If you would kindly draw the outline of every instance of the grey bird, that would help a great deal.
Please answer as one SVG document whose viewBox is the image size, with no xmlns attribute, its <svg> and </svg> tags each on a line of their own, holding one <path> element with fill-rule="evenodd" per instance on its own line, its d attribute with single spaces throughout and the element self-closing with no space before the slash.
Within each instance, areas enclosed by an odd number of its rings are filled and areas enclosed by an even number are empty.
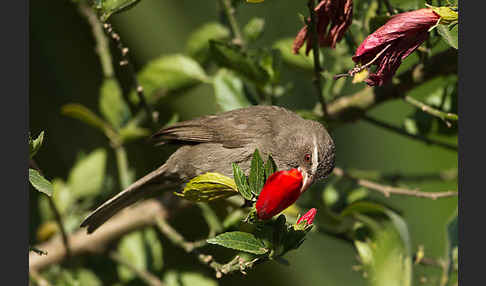
<svg viewBox="0 0 486 286">
<path fill-rule="evenodd" d="M 87 226 L 87 232 L 91 233 L 119 211 L 137 201 L 155 196 L 166 190 L 176 190 L 183 187 L 186 182 L 199 175 L 208 172 L 217 172 L 232 178 L 232 162 L 237 163 L 245 173 L 249 173 L 253 153 L 257 148 L 264 159 L 271 155 L 275 162 L 278 170 L 286 170 L 298 168 L 303 175 L 303 184 L 301 189 L 303 193 L 313 182 L 326 178 L 334 168 L 335 154 L 335 145 L 327 130 L 318 122 L 304 119 L 295 113 L 282 107 L 272 106 L 254 106 L 245 108 L 233 110 L 216 115 L 209 115 L 178 123 L 154 133 L 153 138 L 161 144 L 168 143 L 182 145 L 169 158 L 163 165 L 140 179 L 112 198 L 108 200 L 91 213 L 82 223 L 81 227 Z"/>
</svg>

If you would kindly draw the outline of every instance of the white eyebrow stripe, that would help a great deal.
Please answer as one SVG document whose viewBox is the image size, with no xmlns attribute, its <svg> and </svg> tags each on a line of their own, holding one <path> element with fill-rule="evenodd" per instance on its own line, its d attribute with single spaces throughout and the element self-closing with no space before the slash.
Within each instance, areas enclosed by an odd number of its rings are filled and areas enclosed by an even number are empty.
<svg viewBox="0 0 486 286">
<path fill-rule="evenodd" d="M 313 144 L 314 146 L 313 150 L 312 163 L 311 170 L 312 168 L 312 172 L 313 176 L 316 172 L 318 167 L 318 149 L 317 140 L 315 134 L 313 134 Z"/>
</svg>

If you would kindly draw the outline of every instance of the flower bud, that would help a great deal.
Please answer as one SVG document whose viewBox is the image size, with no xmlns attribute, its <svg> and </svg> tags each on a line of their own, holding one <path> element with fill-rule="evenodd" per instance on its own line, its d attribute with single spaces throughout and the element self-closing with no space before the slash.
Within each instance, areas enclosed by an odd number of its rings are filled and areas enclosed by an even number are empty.
<svg viewBox="0 0 486 286">
<path fill-rule="evenodd" d="M 296 225 L 298 225 L 302 223 L 306 225 L 310 225 L 312 224 L 317 211 L 316 208 L 312 208 L 305 214 L 297 220 Z"/>
<path fill-rule="evenodd" d="M 299 170 L 295 169 L 292 169 L 288 171 L 278 171 L 271 175 L 267 180 L 260 194 L 256 203 L 256 209 L 258 218 L 262 220 L 267 220 L 278 214 L 291 205 L 297 200 L 301 193 L 300 190 L 302 186 L 303 177 Z"/>
</svg>

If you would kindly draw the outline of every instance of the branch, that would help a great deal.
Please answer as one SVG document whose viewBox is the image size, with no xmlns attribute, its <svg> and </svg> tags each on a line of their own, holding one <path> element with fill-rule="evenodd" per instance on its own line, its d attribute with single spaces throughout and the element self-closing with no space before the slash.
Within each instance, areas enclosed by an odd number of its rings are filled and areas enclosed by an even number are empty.
<svg viewBox="0 0 486 286">
<path fill-rule="evenodd" d="M 231 0 L 220 0 L 220 4 L 223 10 L 230 25 L 230 27 L 234 36 L 233 41 L 233 43 L 239 45 L 243 47 L 245 46 L 245 41 L 243 37 L 237 21 L 235 17 L 235 9 L 231 4 Z"/>
<path fill-rule="evenodd" d="M 48 200 L 50 208 L 52 211 L 54 215 L 57 224 L 60 230 L 63 243 L 66 257 L 68 260 L 71 256 L 71 249 L 66 230 L 63 222 L 62 217 L 52 197 L 53 196 L 48 196 Z M 31 159 L 30 162 L 31 166 L 38 170 L 40 174 L 44 173 L 42 171 L 34 159 Z M 39 248 L 35 247 L 31 247 L 31 249 L 39 249 Z M 44 254 L 48 252 L 44 250 Z M 43 249 L 42 246 L 40 249 Z"/>
<path fill-rule="evenodd" d="M 440 198 L 456 196 L 458 195 L 458 191 L 433 192 L 423 192 L 418 189 L 411 190 L 411 189 L 392 187 L 393 186 L 384 185 L 371 181 L 354 177 L 349 174 L 340 168 L 336 167 L 333 172 L 333 174 L 339 177 L 345 177 L 354 181 L 359 185 L 369 189 L 377 191 L 381 193 L 386 197 L 388 197 L 392 194 L 397 195 L 403 195 L 424 198 L 428 198 L 434 200 Z"/>
<path fill-rule="evenodd" d="M 429 59 L 428 65 L 424 66 L 422 71 L 418 77 L 414 71 L 422 66 L 419 64 L 397 77 L 399 84 L 388 84 L 382 87 L 377 87 L 373 88 L 368 86 L 362 90 L 354 94 L 340 97 L 329 103 L 327 107 L 328 115 L 323 119 L 341 122 L 352 122 L 358 120 L 368 111 L 382 103 L 390 100 L 403 98 L 409 90 L 437 76 L 453 74 L 457 74 L 457 65 L 449 63 L 457 61 L 457 51 L 452 49 L 447 50 L 435 55 Z"/>
<path fill-rule="evenodd" d="M 104 250 L 108 243 L 133 230 L 154 224 L 156 217 L 161 217 L 168 218 L 169 214 L 161 203 L 154 199 L 137 204 L 136 206 L 128 208 L 122 211 L 107 222 L 99 229 L 92 234 L 88 235 L 85 229 L 81 229 L 70 235 L 68 238 L 71 248 L 71 255 L 75 256 L 81 254 L 97 252 Z M 34 247 L 47 251 L 48 255 L 44 256 L 40 256 L 34 253 L 29 253 L 29 271 L 39 270 L 53 264 L 59 263 L 64 260 L 66 252 L 62 246 L 62 240 L 57 236 L 50 240 Z"/>
<path fill-rule="evenodd" d="M 389 124 L 375 119 L 371 117 L 365 115 L 364 117 L 363 115 L 363 120 L 370 123 L 388 130 L 415 140 L 421 141 L 425 143 L 434 145 L 451 150 L 456 152 L 458 151 L 458 147 L 447 143 L 434 140 L 421 135 L 416 135 L 408 133 L 407 131 L 403 129 Z"/>
<path fill-rule="evenodd" d="M 158 278 L 154 275 L 147 271 L 139 269 L 129 262 L 123 259 L 118 253 L 114 252 L 110 252 L 109 257 L 116 262 L 123 265 L 128 268 L 133 272 L 142 280 L 148 285 L 151 286 L 164 286 L 165 284 Z"/>
<path fill-rule="evenodd" d="M 80 14 L 84 16 L 91 27 L 93 35 L 95 39 L 96 45 L 96 51 L 100 59 L 100 62 L 102 67 L 103 73 L 106 78 L 110 78 L 114 76 L 114 71 L 111 54 L 109 48 L 109 43 L 107 37 L 103 31 L 103 27 L 96 14 L 90 6 L 83 2 L 78 3 L 78 7 Z"/>
<path fill-rule="evenodd" d="M 196 254 L 198 259 L 201 263 L 209 266 L 216 272 L 216 276 L 219 280 L 223 275 L 238 271 L 246 275 L 246 270 L 251 268 L 258 262 L 263 262 L 264 258 L 257 258 L 251 261 L 246 261 L 237 255 L 232 260 L 225 264 L 219 263 L 213 260 L 213 256 L 202 253 L 197 249 L 207 244 L 206 240 L 195 242 L 189 242 L 171 226 L 168 223 L 165 218 L 161 217 L 156 218 L 158 228 L 171 242 L 185 250 L 188 253 L 192 253 Z"/>
<path fill-rule="evenodd" d="M 112 25 L 106 21 L 103 25 L 105 31 L 110 37 L 116 45 L 120 53 L 122 60 L 119 62 L 120 66 L 127 66 L 130 75 L 134 84 L 137 96 L 138 96 L 140 103 L 142 107 L 146 112 L 148 117 L 151 119 L 151 123 L 155 126 L 158 117 L 157 113 L 153 112 L 151 107 L 147 103 L 144 93 L 143 88 L 139 83 L 135 72 L 133 67 L 128 58 L 129 49 L 122 44 L 121 40 L 120 35 L 114 31 Z"/>
<path fill-rule="evenodd" d="M 432 107 L 428 105 L 417 100 L 410 96 L 405 96 L 404 99 L 405 101 L 418 108 L 424 112 L 436 117 L 437 117 L 443 121 L 449 128 L 452 127 L 452 123 L 449 121 L 457 121 L 458 119 L 458 115 L 456 114 L 444 112 L 438 109 Z"/>
<path fill-rule="evenodd" d="M 327 112 L 327 105 L 324 97 L 322 94 L 322 78 L 321 73 L 322 69 L 320 65 L 319 52 L 319 45 L 317 25 L 316 14 L 314 10 L 315 8 L 315 0 L 308 0 L 308 7 L 310 15 L 310 20 L 307 24 L 310 34 L 312 41 L 312 47 L 314 62 L 314 74 L 313 83 L 316 90 L 316 94 L 317 98 L 321 105 L 323 116 L 326 116 Z"/>
</svg>

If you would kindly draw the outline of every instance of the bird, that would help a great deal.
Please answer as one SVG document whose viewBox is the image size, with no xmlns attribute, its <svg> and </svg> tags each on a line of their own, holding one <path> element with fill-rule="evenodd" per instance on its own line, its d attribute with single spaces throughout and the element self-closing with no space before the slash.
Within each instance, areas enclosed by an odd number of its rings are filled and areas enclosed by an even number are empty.
<svg viewBox="0 0 486 286">
<path fill-rule="evenodd" d="M 257 149 L 263 158 L 272 157 L 278 170 L 298 169 L 302 174 L 303 180 L 300 192 L 307 190 L 314 182 L 324 179 L 332 172 L 335 162 L 335 144 L 325 127 L 317 121 L 304 119 L 294 112 L 280 106 L 261 106 L 257 105 L 228 111 L 214 115 L 208 115 L 176 123 L 153 134 L 152 139 L 158 144 L 175 144 L 180 147 L 159 167 L 138 180 L 94 210 L 81 222 L 81 227 L 87 227 L 87 232 L 92 233 L 116 213 L 139 200 L 155 197 L 165 191 L 181 189 L 189 181 L 199 175 L 209 172 L 216 172 L 232 178 L 233 174 L 232 163 L 238 164 L 245 174 L 249 173 L 253 152 Z"/>
</svg>

